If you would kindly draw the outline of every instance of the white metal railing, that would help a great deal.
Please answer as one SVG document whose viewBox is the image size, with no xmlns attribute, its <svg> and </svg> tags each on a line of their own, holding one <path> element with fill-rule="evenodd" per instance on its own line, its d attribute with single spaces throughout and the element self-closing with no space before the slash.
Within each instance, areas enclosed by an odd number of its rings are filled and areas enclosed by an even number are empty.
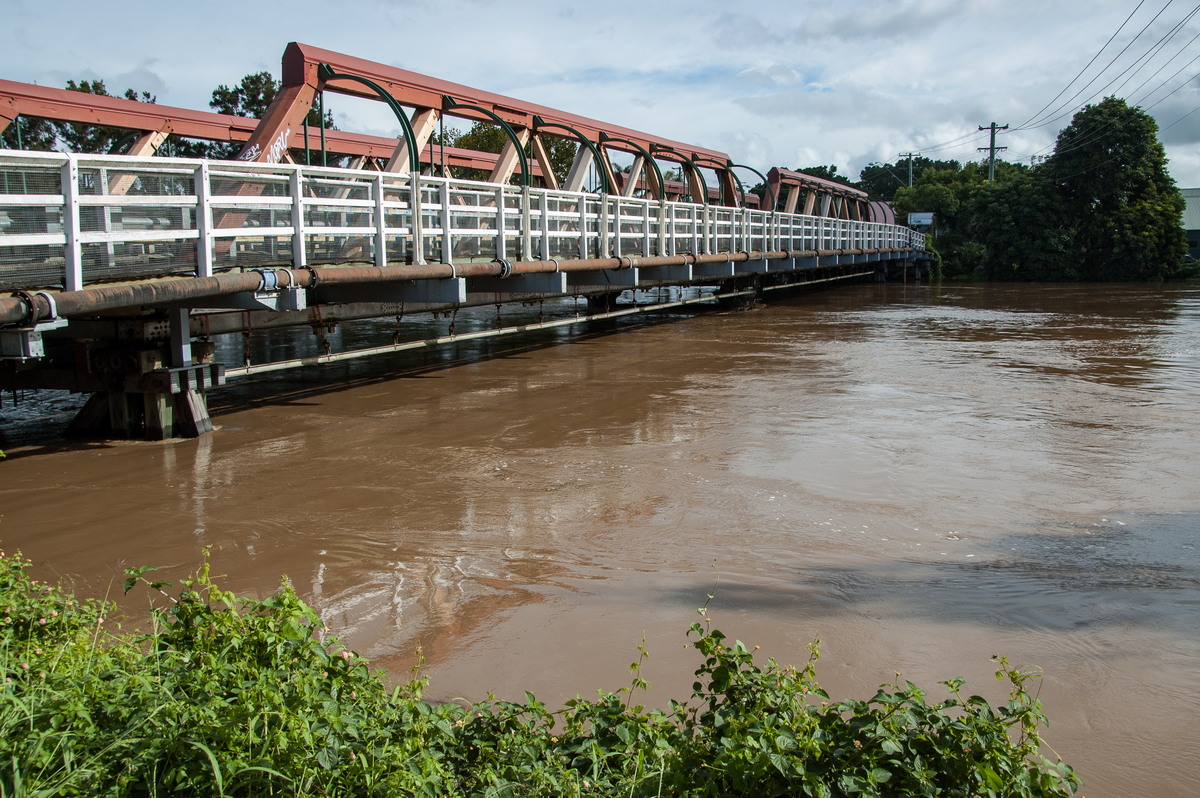
<svg viewBox="0 0 1200 798">
<path fill-rule="evenodd" d="M 520 187 L 481 182 L 311 166 L 248 164 L 232 161 L 34 153 L 0 150 L 0 288 L 57 286 L 74 291 L 89 283 L 177 274 L 203 276 L 238 267 L 365 261 L 380 265 L 417 260 L 448 262 L 627 257 L 790 250 L 924 248 L 924 236 L 902 226 L 764 211 Z"/>
</svg>

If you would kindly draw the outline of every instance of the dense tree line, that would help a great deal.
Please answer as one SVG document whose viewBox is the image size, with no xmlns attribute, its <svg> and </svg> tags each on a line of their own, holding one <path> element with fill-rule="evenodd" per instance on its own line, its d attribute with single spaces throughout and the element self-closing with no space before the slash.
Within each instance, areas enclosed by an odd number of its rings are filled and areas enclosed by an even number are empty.
<svg viewBox="0 0 1200 798">
<path fill-rule="evenodd" d="M 1081 109 L 1059 135 L 1052 155 L 1035 167 L 997 162 L 994 182 L 988 182 L 986 164 L 948 162 L 924 165 L 911 187 L 898 187 L 893 200 L 900 220 L 910 212 L 933 212 L 936 218 L 931 238 L 942 259 L 943 275 L 952 278 L 1052 281 L 1099 280 L 1165 280 L 1199 276 L 1195 262 L 1187 259 L 1187 243 L 1182 224 L 1184 200 L 1166 170 L 1166 158 L 1153 117 L 1115 97 Z"/>
</svg>

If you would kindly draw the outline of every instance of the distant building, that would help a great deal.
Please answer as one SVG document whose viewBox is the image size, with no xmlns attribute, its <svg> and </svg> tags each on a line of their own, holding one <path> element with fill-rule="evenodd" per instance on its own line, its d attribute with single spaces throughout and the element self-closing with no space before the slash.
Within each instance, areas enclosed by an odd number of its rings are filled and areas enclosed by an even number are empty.
<svg viewBox="0 0 1200 798">
<path fill-rule="evenodd" d="M 1188 242 L 1188 253 L 1191 258 L 1200 260 L 1200 188 L 1180 189 L 1186 203 L 1183 220 L 1183 226 L 1185 230 Z"/>
</svg>

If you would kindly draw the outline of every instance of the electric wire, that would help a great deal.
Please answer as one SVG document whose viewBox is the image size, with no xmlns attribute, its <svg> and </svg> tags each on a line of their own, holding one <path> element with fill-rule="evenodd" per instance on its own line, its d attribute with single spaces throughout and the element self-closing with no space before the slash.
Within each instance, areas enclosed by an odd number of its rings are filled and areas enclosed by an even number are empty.
<svg viewBox="0 0 1200 798">
<path fill-rule="evenodd" d="M 1075 101 L 1094 85 L 1105 73 L 1114 64 L 1135 44 L 1156 20 L 1164 13 L 1175 0 L 1169 0 L 1163 7 L 1095 76 L 1064 103 L 1044 116 L 1038 116 L 1013 130 L 1020 130 L 1033 129 L 1047 126 L 1069 114 L 1076 105 Z M 1095 92 L 1090 96 L 1094 98 L 1099 92 Z M 1112 85 L 1114 79 L 1105 88 Z"/>
<path fill-rule="evenodd" d="M 1175 1 L 1169 0 L 1107 64 L 1066 102 L 1049 113 L 1045 113 L 1088 71 L 1128 25 L 1147 0 L 1139 0 L 1136 6 L 1093 57 L 1080 71 L 1055 97 L 1023 123 L 1006 131 L 1009 135 L 1019 131 L 1043 127 L 1061 119 L 1074 110 L 1074 101 L 1088 89 L 1135 44 Z M 1177 24 L 1100 91 L 1105 91 L 1124 76 L 1126 83 L 1173 39 L 1190 19 L 1200 11 L 1199 4 Z M 920 148 L 920 155 L 963 147 L 986 138 L 985 132 L 972 131 L 941 144 Z M 1178 52 L 1139 86 L 1139 90 L 1165 70 L 1192 41 Z M 1054 144 L 1026 156 L 1032 158 L 1051 148 Z M 1154 89 L 1151 94 L 1173 79 L 1175 75 Z M 1104 131 L 1096 131 L 1100 136 Z"/>
<path fill-rule="evenodd" d="M 1055 97 L 1023 123 L 1003 132 L 1009 135 L 1020 131 L 1045 127 L 1076 111 L 1075 101 L 1098 82 L 1106 72 L 1125 56 L 1170 7 L 1175 0 L 1168 0 L 1154 15 L 1109 61 L 1095 76 L 1075 92 L 1068 100 L 1049 111 L 1092 67 L 1127 27 L 1147 1 L 1139 0 L 1135 7 L 1092 58 L 1064 87 Z M 1107 94 L 1115 85 L 1117 91 L 1124 89 L 1136 76 L 1152 64 L 1165 49 L 1200 11 L 1199 3 L 1118 74 L 1090 95 L 1089 103 L 1101 94 Z M 1149 99 L 1169 85 L 1190 66 L 1200 59 L 1200 54 L 1180 67 L 1169 77 L 1147 90 L 1148 86 L 1174 63 L 1200 38 L 1199 32 L 1167 58 L 1130 93 L 1130 105 L 1141 106 L 1131 98 Z M 986 131 L 971 131 L 938 144 L 920 148 L 917 155 L 925 155 L 964 147 L 987 138 Z M 1070 147 L 1062 152 L 1071 152 L 1096 142 L 1111 132 L 1112 122 L 1082 128 Z M 1199 77 L 1199 72 L 1141 110 L 1148 110 L 1158 105 Z M 1037 159 L 1056 146 L 1056 142 L 1039 150 L 1021 156 L 1018 161 Z M 1178 124 L 1196 112 L 1197 107 L 1160 131 Z"/>
<path fill-rule="evenodd" d="M 1056 153 L 1069 153 L 1090 145 L 1108 134 L 1112 128 L 1112 122 L 1103 125 L 1085 128 L 1080 131 L 1082 137 L 1069 147 L 1056 150 Z M 1187 86 L 1200 75 L 1200 71 L 1152 104 L 1144 107 L 1138 106 L 1142 111 L 1147 112 L 1180 90 Z M 1153 90 L 1156 91 L 1164 85 L 1174 79 L 1178 72 Z M 1200 59 L 1200 55 L 1179 70 L 1181 70 Z M 1172 127 L 1183 119 L 1182 118 L 1172 123 L 1167 127 Z M 1042 151 L 1048 149 L 1056 145 L 1050 145 Z M 1160 128 L 1159 134 L 1167 128 Z M 1183 117 L 1190 116 L 1194 110 Z"/>
<path fill-rule="evenodd" d="M 1187 63 L 1153 89 L 1145 93 L 1142 98 L 1147 99 L 1164 86 L 1171 82 L 1182 72 L 1198 60 L 1200 60 L 1199 54 Z M 1142 88 L 1151 80 L 1159 74 L 1170 62 L 1152 76 L 1145 81 L 1129 94 L 1131 98 L 1137 97 Z M 1198 39 L 1200 39 L 1200 33 L 1197 33 L 1182 50 L 1187 48 Z M 1141 106 L 1142 100 L 1133 100 L 1137 105 Z"/>
<path fill-rule="evenodd" d="M 1107 92 L 1117 80 L 1124 76 L 1128 75 L 1118 89 L 1122 87 L 1148 63 L 1152 60 L 1154 55 L 1161 51 L 1200 10 L 1200 4 L 1191 10 L 1181 21 L 1176 24 L 1148 50 L 1133 63 L 1107 84 L 1099 93 Z M 1072 152 L 1092 144 L 1108 135 L 1112 129 L 1112 122 L 1082 128 L 1077 138 L 1069 147 L 1062 149 L 1055 149 L 1060 144 L 1057 140 L 1038 151 L 1027 155 L 1031 159 L 1038 157 L 1049 150 L 1054 149 L 1056 154 Z M 1179 55 L 1188 49 L 1200 37 L 1198 33 L 1167 60 L 1152 74 L 1143 81 L 1131 94 L 1135 97 L 1141 92 L 1144 87 L 1178 59 Z M 1177 78 L 1179 74 L 1200 58 L 1197 56 L 1142 96 L 1146 98 L 1152 96 Z M 1193 76 L 1146 108 L 1141 110 L 1149 110 L 1160 103 L 1191 82 L 1199 74 Z M 1034 127 L 1041 127 L 1066 115 L 1062 115 Z M 1169 1 L 1154 19 L 1158 18 L 1170 3 Z M 1136 102 L 1131 98 L 1130 104 L 1140 107 L 1140 103 Z M 1138 35 L 1139 36 L 1150 26 L 1146 25 Z M 1016 129 L 1032 129 L 1027 126 Z M 1177 120 L 1173 125 L 1183 120 Z M 1128 46 L 1122 52 L 1128 50 Z M 1094 79 L 1089 84 L 1094 83 Z"/>
<path fill-rule="evenodd" d="M 1139 0 L 1138 4 L 1117 30 L 1113 33 L 1103 46 L 1096 53 L 1092 58 L 1068 84 L 1049 102 L 1027 120 L 1016 127 L 1015 130 L 1022 130 L 1051 106 L 1083 75 L 1100 56 L 1107 47 L 1111 44 L 1146 1 Z"/>
<path fill-rule="evenodd" d="M 1155 56 L 1159 53 L 1200 10 L 1200 5 L 1198 5 L 1159 40 L 1149 51 L 1127 68 L 1125 72 L 1133 70 L 1111 93 L 1115 95 L 1122 94 L 1125 87 L 1134 76 L 1153 60 Z M 1163 71 L 1179 54 L 1175 54 L 1145 81 L 1151 80 Z M 1120 74 L 1101 91 L 1107 93 L 1112 84 L 1122 76 Z M 1123 96 L 1130 96 L 1137 93 L 1136 89 L 1135 91 Z M 1144 60 L 1144 64 L 1137 65 Z"/>
<path fill-rule="evenodd" d="M 1159 135 L 1168 130 L 1194 114 L 1198 111 L 1200 111 L 1200 106 L 1197 106 L 1187 113 L 1170 124 L 1159 129 Z"/>
</svg>

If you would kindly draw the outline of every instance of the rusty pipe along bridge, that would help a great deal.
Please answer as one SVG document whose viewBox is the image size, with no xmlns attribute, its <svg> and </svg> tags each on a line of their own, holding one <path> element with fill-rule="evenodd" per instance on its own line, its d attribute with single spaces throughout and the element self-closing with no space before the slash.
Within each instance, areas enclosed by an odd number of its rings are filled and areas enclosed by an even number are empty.
<svg viewBox="0 0 1200 798">
<path fill-rule="evenodd" d="M 233 376 L 690 305 L 738 300 L 815 282 L 887 277 L 929 259 L 922 234 L 901 226 L 855 189 L 782 169 L 770 169 L 763 199 L 743 189 L 729 156 L 304 45 L 291 44 L 285 54 L 283 88 L 261 121 L 0 81 L 0 124 L 32 117 L 106 126 L 129 132 L 129 154 L 90 155 L 0 150 L 0 294 L 0 389 L 64 389 L 93 395 L 72 425 L 82 431 L 160 438 L 209 432 L 206 392 Z M 230 365 L 213 362 L 213 337 L 295 325 L 322 329 L 346 321 L 556 298 L 586 298 L 592 313 L 481 332 L 407 341 L 274 363 Z M 309 127 L 304 118 L 328 89 L 379 100 L 393 109 L 404 132 L 398 140 Z M 499 124 L 508 142 L 496 153 L 455 149 L 430 141 L 444 116 Z M 236 161 L 161 157 L 158 150 L 171 134 L 242 145 Z M 546 136 L 575 142 L 574 162 L 566 176 L 556 175 L 545 145 Z M 627 171 L 617 173 L 609 156 L 614 149 L 633 157 Z M 323 161 L 333 152 L 344 166 L 311 164 L 316 143 Z M 455 177 L 464 167 L 488 172 L 484 180 Z M 682 180 L 667 180 L 658 164 L 676 164 Z M 648 301 L 637 292 L 665 287 L 677 289 Z"/>
</svg>

